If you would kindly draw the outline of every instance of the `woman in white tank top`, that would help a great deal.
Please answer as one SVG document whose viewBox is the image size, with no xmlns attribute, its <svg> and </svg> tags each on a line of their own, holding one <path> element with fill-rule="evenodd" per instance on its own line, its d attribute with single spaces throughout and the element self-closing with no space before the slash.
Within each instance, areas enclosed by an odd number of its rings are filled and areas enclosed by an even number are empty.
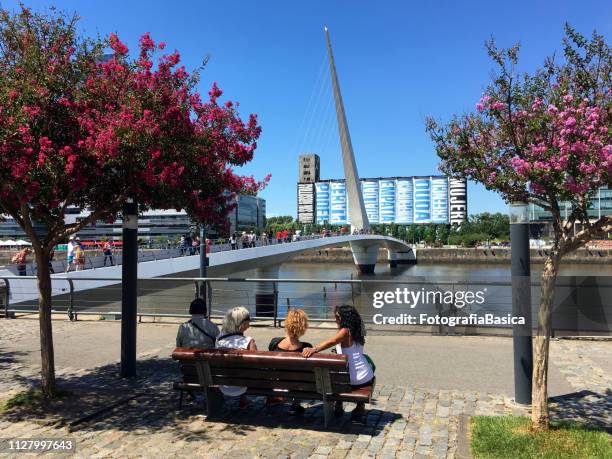
<svg viewBox="0 0 612 459">
<path fill-rule="evenodd" d="M 221 334 L 217 337 L 216 344 L 216 349 L 232 349 L 257 350 L 254 339 L 248 336 L 244 336 L 244 332 L 250 327 L 250 316 L 248 310 L 243 307 L 235 307 L 228 312 L 223 322 Z M 248 402 L 244 394 L 248 388 L 239 386 L 227 386 L 223 385 L 219 387 L 224 396 L 235 397 L 241 396 L 240 405 L 243 408 Z"/>
<path fill-rule="evenodd" d="M 361 318 L 358 312 L 353 306 L 342 305 L 335 308 L 335 319 L 339 330 L 334 336 L 324 341 L 313 348 L 307 348 L 303 350 L 302 355 L 307 358 L 319 351 L 335 346 L 337 353 L 347 355 L 351 385 L 353 389 L 371 385 L 374 378 L 374 372 L 372 366 L 363 352 L 365 329 Z M 361 419 L 365 412 L 365 404 L 361 401 L 352 412 L 353 419 Z M 338 416 L 343 413 L 342 403 L 337 401 L 333 412 Z"/>
</svg>

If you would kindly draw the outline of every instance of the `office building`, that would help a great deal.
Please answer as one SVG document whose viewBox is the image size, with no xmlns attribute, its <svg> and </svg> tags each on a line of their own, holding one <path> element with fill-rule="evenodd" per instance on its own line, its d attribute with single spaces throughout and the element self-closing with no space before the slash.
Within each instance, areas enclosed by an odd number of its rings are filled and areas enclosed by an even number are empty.
<svg viewBox="0 0 612 459">
<path fill-rule="evenodd" d="M 138 236 L 142 241 L 159 242 L 174 241 L 183 235 L 194 231 L 196 225 L 189 217 L 186 212 L 172 209 L 153 209 L 144 212 L 139 216 L 138 227 Z M 231 232 L 257 229 L 262 230 L 266 223 L 266 203 L 264 199 L 250 195 L 239 195 L 236 199 L 236 206 L 228 216 Z M 78 234 L 82 240 L 99 240 L 103 237 L 114 239 L 122 239 L 122 219 L 110 223 L 101 221 L 82 229 Z M 5 216 L 4 221 L 0 223 L 0 239 L 22 239 L 26 237 L 18 224 L 9 216 Z M 76 222 L 88 216 L 92 210 L 81 210 L 75 207 L 66 209 L 65 216 L 65 223 L 68 224 Z M 40 232 L 44 231 L 44 227 L 40 227 Z M 215 235 L 214 231 L 210 234 Z"/>
<path fill-rule="evenodd" d="M 304 154 L 299 156 L 299 160 L 298 183 L 312 183 L 316 182 L 320 180 L 320 159 L 318 155 L 314 154 Z"/>
</svg>

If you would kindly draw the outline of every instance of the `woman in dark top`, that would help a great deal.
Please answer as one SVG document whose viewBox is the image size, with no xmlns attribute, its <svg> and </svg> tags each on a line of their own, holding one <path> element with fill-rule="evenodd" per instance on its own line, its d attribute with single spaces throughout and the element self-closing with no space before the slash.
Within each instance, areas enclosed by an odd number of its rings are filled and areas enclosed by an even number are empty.
<svg viewBox="0 0 612 459">
<path fill-rule="evenodd" d="M 268 347 L 269 351 L 286 352 L 297 352 L 301 353 L 304 349 L 312 347 L 310 343 L 300 341 L 301 336 L 303 336 L 308 328 L 308 318 L 306 313 L 300 309 L 292 309 L 288 311 L 285 321 L 285 336 L 273 338 Z M 294 400 L 288 412 L 293 415 L 302 414 L 305 409 L 297 402 Z M 281 402 L 284 398 L 280 397 L 268 397 L 267 402 L 269 405 Z"/>
</svg>

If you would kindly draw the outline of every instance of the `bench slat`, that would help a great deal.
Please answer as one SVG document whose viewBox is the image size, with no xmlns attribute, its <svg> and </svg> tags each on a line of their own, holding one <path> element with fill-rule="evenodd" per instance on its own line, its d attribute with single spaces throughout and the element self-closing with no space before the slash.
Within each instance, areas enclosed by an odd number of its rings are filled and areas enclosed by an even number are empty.
<svg viewBox="0 0 612 459">
<path fill-rule="evenodd" d="M 311 368 L 303 371 L 298 371 L 294 369 L 280 369 L 276 368 L 272 369 L 246 369 L 242 367 L 211 367 L 211 371 L 213 375 L 222 376 L 243 378 L 244 377 L 253 379 L 272 380 L 302 381 L 315 382 L 315 376 Z M 339 373 L 333 372 L 330 376 L 332 383 L 349 383 L 349 373 Z"/>
<path fill-rule="evenodd" d="M 236 386 L 259 389 L 284 389 L 300 391 L 309 391 L 313 392 L 316 391 L 316 385 L 313 383 L 298 381 L 272 381 L 242 378 L 221 377 L 213 376 L 213 383 L 219 385 Z"/>
<path fill-rule="evenodd" d="M 224 363 L 210 363 L 211 369 L 218 369 L 229 368 L 244 369 L 245 371 L 258 370 L 274 371 L 278 370 L 283 371 L 305 371 L 314 373 L 315 364 L 304 359 L 299 366 L 293 363 L 286 364 L 281 361 L 274 363 L 269 362 L 265 363 L 248 362 L 246 363 L 239 360 L 223 362 Z M 347 365 L 338 370 L 334 369 L 330 370 L 330 374 L 346 375 L 347 381 L 349 377 Z"/>
<path fill-rule="evenodd" d="M 225 366 L 228 362 L 241 362 L 241 365 L 247 366 L 251 364 L 259 368 L 270 366 L 276 367 L 277 363 L 283 365 L 283 367 L 303 368 L 306 361 L 312 362 L 306 365 L 328 368 L 331 370 L 345 371 L 347 367 L 347 361 L 346 356 L 335 354 L 316 354 L 307 360 L 298 353 L 284 352 L 254 351 L 231 349 L 209 349 L 205 350 L 189 348 L 176 348 L 171 356 L 176 360 L 205 360 L 210 362 L 211 366 Z"/>
</svg>

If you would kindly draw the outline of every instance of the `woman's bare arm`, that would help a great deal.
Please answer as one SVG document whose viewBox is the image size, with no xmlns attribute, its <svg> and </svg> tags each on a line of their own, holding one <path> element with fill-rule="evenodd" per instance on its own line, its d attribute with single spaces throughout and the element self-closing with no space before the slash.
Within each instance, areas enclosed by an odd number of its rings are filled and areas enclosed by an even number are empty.
<svg viewBox="0 0 612 459">
<path fill-rule="evenodd" d="M 313 348 L 305 348 L 302 352 L 303 357 L 309 357 L 315 353 L 326 349 L 338 344 L 342 342 L 349 332 L 347 328 L 342 328 L 332 337 L 324 341 L 317 345 Z"/>
<path fill-rule="evenodd" d="M 249 343 L 248 350 L 255 351 L 257 350 L 257 347 L 254 339 L 250 339 L 252 340 Z"/>
</svg>

